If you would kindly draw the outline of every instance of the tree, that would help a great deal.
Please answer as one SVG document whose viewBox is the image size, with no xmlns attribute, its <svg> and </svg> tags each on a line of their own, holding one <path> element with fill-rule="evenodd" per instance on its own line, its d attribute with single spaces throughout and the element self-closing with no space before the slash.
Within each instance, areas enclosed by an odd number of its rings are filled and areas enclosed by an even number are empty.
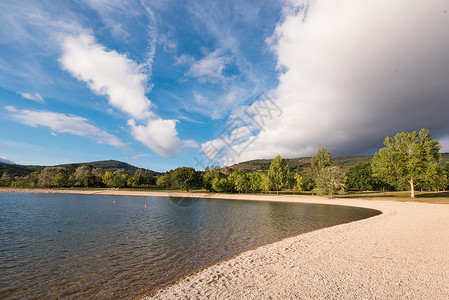
<svg viewBox="0 0 449 300">
<path fill-rule="evenodd" d="M 233 185 L 228 178 L 217 178 L 219 177 L 212 179 L 212 189 L 217 192 L 231 192 L 233 189 Z"/>
<path fill-rule="evenodd" d="M 449 184 L 448 175 L 445 169 L 441 166 L 437 164 L 430 164 L 424 176 L 424 180 L 421 184 L 421 188 L 424 188 L 428 190 L 439 191 L 444 190 Z"/>
<path fill-rule="evenodd" d="M 171 186 L 177 188 L 188 191 L 191 189 L 201 187 L 202 183 L 202 176 L 194 169 L 190 167 L 178 167 L 172 172 L 171 177 Z"/>
<path fill-rule="evenodd" d="M 156 184 L 158 188 L 170 188 L 171 184 L 170 175 L 169 173 L 166 173 L 162 175 L 157 179 Z"/>
<path fill-rule="evenodd" d="M 241 170 L 237 170 L 237 171 L 228 176 L 228 181 L 232 184 L 233 188 L 234 189 L 240 193 L 240 192 L 247 191 L 248 187 L 248 182 L 246 174 Z"/>
<path fill-rule="evenodd" d="M 372 171 L 371 163 L 365 162 L 360 162 L 350 168 L 346 173 L 346 187 L 349 189 L 361 191 L 362 190 L 374 190 L 378 188 L 380 184 L 379 180 L 378 180 L 373 176 Z"/>
<path fill-rule="evenodd" d="M 66 174 L 63 172 L 59 172 L 52 181 L 52 185 L 58 187 L 62 187 L 67 186 L 68 182 L 68 178 Z"/>
<path fill-rule="evenodd" d="M 332 196 L 338 193 L 344 193 L 345 181 L 345 174 L 340 168 L 336 166 L 326 167 L 321 170 L 315 180 L 316 184 L 316 188 L 317 194 L 322 195 L 328 195 Z"/>
<path fill-rule="evenodd" d="M 316 156 L 311 159 L 311 163 L 312 177 L 314 179 L 318 176 L 322 170 L 332 165 L 332 161 L 331 154 L 327 149 L 323 147 L 317 151 Z"/>
<path fill-rule="evenodd" d="M 412 199 L 415 197 L 415 183 L 425 181 L 425 176 L 428 170 L 435 167 L 431 166 L 439 163 L 441 159 L 440 152 L 441 146 L 437 140 L 433 140 L 429 131 L 423 128 L 417 133 L 416 131 L 410 132 L 402 132 L 395 135 L 394 139 L 387 136 L 383 144 L 387 147 L 381 149 L 375 154 L 372 162 L 373 174 L 393 186 L 399 186 L 409 183 Z"/>
<path fill-rule="evenodd" d="M 85 165 L 77 167 L 71 178 L 72 181 L 75 186 L 86 186 L 84 183 L 84 179 L 92 175 L 91 171 L 92 167 Z"/>
<path fill-rule="evenodd" d="M 63 168 L 55 167 L 45 167 L 41 172 L 39 176 L 38 185 L 41 187 L 51 187 L 52 185 L 52 181 L 61 170 Z"/>
<path fill-rule="evenodd" d="M 271 162 L 268 172 L 268 175 L 273 187 L 274 187 L 278 194 L 281 189 L 285 187 L 288 183 L 289 174 L 289 170 L 288 165 L 286 160 L 284 159 L 279 155 Z"/>
<path fill-rule="evenodd" d="M 247 174 L 248 186 L 249 190 L 253 192 L 260 190 L 261 190 L 261 183 L 262 177 L 260 172 L 251 172 Z"/>
<path fill-rule="evenodd" d="M 205 170 L 205 172 L 203 176 L 203 186 L 208 190 L 213 190 L 212 186 L 212 182 L 215 178 L 219 178 L 223 175 L 220 172 L 220 167 L 218 166 L 210 166 L 212 167 L 207 166 Z"/>
<path fill-rule="evenodd" d="M 102 178 L 102 182 L 107 186 L 112 186 L 112 181 L 114 177 L 114 174 L 112 172 L 108 171 L 107 170 Z"/>
<path fill-rule="evenodd" d="M 298 173 L 297 172 L 294 176 L 294 189 L 299 191 L 303 191 L 304 189 L 304 178 Z"/>
<path fill-rule="evenodd" d="M 261 173 L 261 181 L 260 186 L 261 184 L 261 188 L 265 193 L 270 190 L 271 190 L 272 186 L 271 181 L 267 173 Z"/>
</svg>

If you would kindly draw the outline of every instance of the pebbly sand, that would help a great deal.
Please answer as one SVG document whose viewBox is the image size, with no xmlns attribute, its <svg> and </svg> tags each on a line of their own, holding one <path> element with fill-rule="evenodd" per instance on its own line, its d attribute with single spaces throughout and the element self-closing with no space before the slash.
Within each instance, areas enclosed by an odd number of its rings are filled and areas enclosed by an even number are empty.
<svg viewBox="0 0 449 300">
<path fill-rule="evenodd" d="M 405 202 L 318 198 L 320 197 L 289 196 L 221 195 L 177 193 L 178 196 L 255 200 L 319 203 L 364 207 L 381 210 L 383 214 L 367 219 L 318 230 L 290 238 L 243 253 L 234 258 L 210 267 L 161 290 L 155 295 L 145 299 L 449 299 L 449 205 Z M 134 192 L 115 190 L 100 191 L 76 191 L 76 193 L 118 195 L 155 196 L 170 196 L 174 193 Z M 28 190 L 0 189 L 0 192 L 31 192 Z"/>
</svg>

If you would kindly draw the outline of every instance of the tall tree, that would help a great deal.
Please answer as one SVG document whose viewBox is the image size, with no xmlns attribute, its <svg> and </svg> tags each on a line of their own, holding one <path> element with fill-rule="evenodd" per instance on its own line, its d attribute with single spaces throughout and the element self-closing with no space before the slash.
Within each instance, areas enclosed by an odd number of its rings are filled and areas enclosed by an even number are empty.
<svg viewBox="0 0 449 300">
<path fill-rule="evenodd" d="M 417 133 L 416 131 L 410 132 L 403 132 L 396 134 L 395 138 L 386 137 L 384 144 L 386 147 L 379 150 L 374 156 L 372 163 L 373 174 L 391 185 L 396 186 L 406 183 L 410 184 L 411 197 L 415 198 L 415 184 L 421 181 L 425 181 L 425 175 L 430 168 L 435 168 L 430 166 L 434 164 L 438 164 L 441 160 L 441 156 L 439 152 L 441 150 L 441 146 L 437 140 L 433 140 L 429 131 L 423 128 Z"/>
<path fill-rule="evenodd" d="M 271 162 L 268 172 L 268 175 L 273 187 L 274 187 L 278 194 L 281 189 L 287 186 L 289 177 L 289 170 L 288 165 L 286 160 L 284 159 L 279 155 Z"/>
<path fill-rule="evenodd" d="M 331 153 L 324 147 L 317 151 L 316 156 L 311 159 L 311 164 L 312 176 L 314 180 L 317 176 L 319 176 L 320 172 L 324 169 L 331 166 L 332 162 Z"/>
<path fill-rule="evenodd" d="M 326 167 L 320 170 L 319 174 L 316 178 L 316 188 L 317 194 L 322 195 L 328 195 L 332 196 L 338 193 L 344 193 L 345 183 L 345 174 L 340 168 L 336 166 Z"/>
</svg>

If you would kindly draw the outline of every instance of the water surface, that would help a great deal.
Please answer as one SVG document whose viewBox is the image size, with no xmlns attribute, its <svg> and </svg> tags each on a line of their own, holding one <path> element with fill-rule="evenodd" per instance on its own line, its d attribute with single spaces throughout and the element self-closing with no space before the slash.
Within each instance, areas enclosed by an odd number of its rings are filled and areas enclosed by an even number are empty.
<svg viewBox="0 0 449 300">
<path fill-rule="evenodd" d="M 106 299 L 119 298 L 134 298 L 146 295 L 191 273 L 245 251 L 292 236 L 322 228 L 373 216 L 380 212 L 361 208 L 328 205 L 205 199 L 171 199 L 164 197 L 143 197 L 59 194 L 0 194 L 0 299 L 68 298 Z"/>
</svg>

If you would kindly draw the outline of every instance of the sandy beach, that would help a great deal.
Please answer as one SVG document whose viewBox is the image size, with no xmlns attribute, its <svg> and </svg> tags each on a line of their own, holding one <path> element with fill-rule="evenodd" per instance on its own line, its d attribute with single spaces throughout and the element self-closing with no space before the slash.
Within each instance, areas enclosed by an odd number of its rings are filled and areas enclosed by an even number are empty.
<svg viewBox="0 0 449 300">
<path fill-rule="evenodd" d="M 422 203 L 366 200 L 335 199 L 301 196 L 259 196 L 238 194 L 227 195 L 178 193 L 136 192 L 113 190 L 89 191 L 55 190 L 30 190 L 34 192 L 60 192 L 113 195 L 158 196 L 180 196 L 254 200 L 320 203 L 363 207 L 381 210 L 382 214 L 371 218 L 315 231 L 290 238 L 243 253 L 232 259 L 210 267 L 180 281 L 176 284 L 159 291 L 155 296 L 146 299 L 448 299 L 449 289 L 449 205 Z M 0 192 L 31 192 L 26 190 L 0 189 Z"/>
</svg>

